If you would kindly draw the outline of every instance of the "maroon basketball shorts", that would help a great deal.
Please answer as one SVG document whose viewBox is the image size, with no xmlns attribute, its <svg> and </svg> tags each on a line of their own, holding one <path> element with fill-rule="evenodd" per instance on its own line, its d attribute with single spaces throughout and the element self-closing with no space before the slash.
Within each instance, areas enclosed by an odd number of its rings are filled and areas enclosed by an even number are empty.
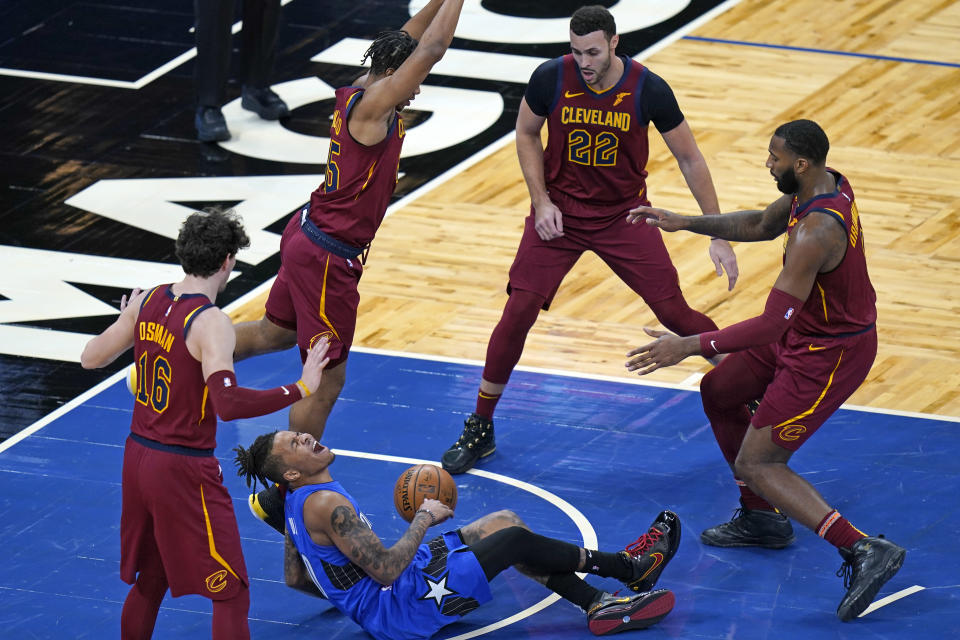
<svg viewBox="0 0 960 640">
<path fill-rule="evenodd" d="M 615 274 L 647 303 L 656 302 L 670 298 L 680 292 L 677 272 L 664 245 L 659 229 L 645 224 L 631 224 L 626 221 L 626 210 L 612 218 L 607 224 L 588 230 L 564 227 L 564 236 L 548 241 L 541 240 L 535 229 L 535 219 L 531 208 L 531 214 L 526 218 L 524 230 L 516 256 L 509 273 L 509 285 L 511 289 L 525 290 L 541 295 L 546 299 L 545 309 L 550 304 L 561 282 L 585 250 L 593 251 L 610 267 Z"/>
<path fill-rule="evenodd" d="M 223 484 L 219 463 L 214 456 L 196 457 L 155 450 L 128 438 L 125 448 L 122 477 L 121 554 L 121 579 L 133 585 L 138 571 L 161 562 L 173 597 L 196 593 L 215 600 L 230 599 L 248 580 L 237 524 L 230 495 Z"/>
<path fill-rule="evenodd" d="M 746 365 L 762 379 L 771 379 L 758 409 L 752 420 L 753 427 L 760 428 L 773 425 L 771 436 L 774 443 L 794 452 L 852 395 L 865 379 L 874 361 L 877 350 L 877 336 L 875 328 L 862 334 L 844 338 L 821 338 L 806 336 L 790 330 L 781 342 L 744 351 Z"/>
<path fill-rule="evenodd" d="M 322 336 L 327 336 L 330 346 L 327 354 L 331 361 L 328 368 L 345 361 L 354 337 L 359 300 L 358 285 L 362 272 L 361 260 L 344 258 L 331 253 L 313 243 L 299 228 L 298 216 L 294 216 L 284 233 L 281 243 L 282 265 L 272 286 L 266 304 L 266 315 L 274 324 L 297 332 L 297 342 L 305 359 L 305 349 L 312 347 Z"/>
</svg>

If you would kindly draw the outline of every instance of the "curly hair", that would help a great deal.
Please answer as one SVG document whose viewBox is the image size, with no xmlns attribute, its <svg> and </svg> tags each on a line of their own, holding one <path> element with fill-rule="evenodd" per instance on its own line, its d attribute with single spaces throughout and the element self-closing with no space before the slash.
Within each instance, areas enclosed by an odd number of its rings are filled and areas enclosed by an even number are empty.
<svg viewBox="0 0 960 640">
<path fill-rule="evenodd" d="M 175 245 L 175 253 L 186 274 L 206 278 L 216 273 L 227 257 L 236 255 L 239 250 L 249 246 L 250 242 L 239 217 L 233 209 L 224 210 L 213 208 L 191 214 L 182 224 Z"/>
<path fill-rule="evenodd" d="M 233 449 L 236 453 L 235 462 L 237 469 L 237 475 L 243 477 L 247 486 L 252 492 L 256 492 L 258 482 L 268 488 L 273 483 L 282 483 L 284 467 L 281 458 L 273 453 L 274 439 L 278 432 L 274 431 L 257 437 L 248 450 L 240 446 Z"/>
<path fill-rule="evenodd" d="M 612 14 L 603 5 L 588 5 L 577 9 L 572 16 L 570 22 L 570 29 L 576 36 L 583 36 L 601 29 L 608 41 L 617 34 L 615 20 Z"/>
<path fill-rule="evenodd" d="M 410 55 L 418 45 L 418 41 L 405 31 L 384 31 L 379 33 L 365 53 L 361 61 L 361 65 L 365 64 L 367 59 L 371 59 L 371 68 L 370 73 L 377 76 L 383 75 L 389 69 L 397 69 Z"/>
<path fill-rule="evenodd" d="M 817 165 L 825 163 L 829 147 L 829 141 L 827 135 L 816 122 L 804 119 L 784 123 L 776 129 L 774 136 L 784 138 L 785 145 L 788 149 L 799 156 L 805 157 Z"/>
</svg>

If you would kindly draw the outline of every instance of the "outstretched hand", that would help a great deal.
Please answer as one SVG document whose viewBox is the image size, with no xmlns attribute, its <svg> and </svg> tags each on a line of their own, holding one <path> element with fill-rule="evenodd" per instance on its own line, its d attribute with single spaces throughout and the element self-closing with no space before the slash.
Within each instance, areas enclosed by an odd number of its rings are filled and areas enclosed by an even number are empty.
<svg viewBox="0 0 960 640">
<path fill-rule="evenodd" d="M 680 215 L 667 210 L 645 206 L 639 206 L 628 211 L 627 221 L 632 224 L 643 222 L 649 225 L 657 227 L 668 232 L 674 232 L 686 228 L 685 220 L 686 216 Z"/>
<path fill-rule="evenodd" d="M 323 370 L 330 360 L 326 355 L 329 348 L 329 342 L 327 336 L 322 336 L 313 347 L 307 350 L 307 356 L 303 365 L 301 380 L 311 394 L 315 392 L 319 386 L 322 376 Z"/>
<path fill-rule="evenodd" d="M 700 351 L 698 335 L 683 337 L 664 331 L 659 331 L 644 327 L 644 331 L 655 340 L 632 350 L 626 354 L 629 359 L 624 366 L 630 371 L 637 371 L 639 375 L 646 375 L 660 368 L 671 366 Z"/>
</svg>

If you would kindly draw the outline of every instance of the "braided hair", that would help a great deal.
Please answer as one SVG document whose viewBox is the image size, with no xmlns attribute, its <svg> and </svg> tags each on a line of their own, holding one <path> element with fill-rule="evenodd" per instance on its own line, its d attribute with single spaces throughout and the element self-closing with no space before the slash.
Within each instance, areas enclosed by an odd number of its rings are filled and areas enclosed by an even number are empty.
<svg viewBox="0 0 960 640">
<path fill-rule="evenodd" d="M 235 464 L 237 468 L 237 475 L 243 477 L 247 486 L 252 492 L 256 492 L 258 482 L 268 488 L 273 483 L 282 483 L 284 466 L 279 456 L 273 453 L 274 438 L 278 432 L 274 431 L 257 437 L 249 449 L 244 449 L 241 445 L 233 449 L 236 453 Z"/>
<path fill-rule="evenodd" d="M 388 69 L 397 69 L 409 56 L 417 46 L 418 41 L 405 31 L 384 31 L 379 33 L 365 53 L 361 61 L 361 65 L 365 64 L 368 58 L 371 60 L 370 74 L 381 77 Z"/>
<path fill-rule="evenodd" d="M 774 136 L 783 138 L 786 147 L 791 151 L 799 156 L 805 157 L 817 165 L 824 164 L 830 147 L 827 135 L 815 121 L 800 119 L 783 124 L 776 129 Z"/>
</svg>

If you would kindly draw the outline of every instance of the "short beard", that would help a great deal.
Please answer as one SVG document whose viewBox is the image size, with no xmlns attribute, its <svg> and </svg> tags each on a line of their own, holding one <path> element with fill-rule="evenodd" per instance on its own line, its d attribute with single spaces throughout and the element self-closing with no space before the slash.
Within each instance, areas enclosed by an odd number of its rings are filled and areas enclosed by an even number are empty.
<svg viewBox="0 0 960 640">
<path fill-rule="evenodd" d="M 798 191 L 799 185 L 793 167 L 791 167 L 779 176 L 774 175 L 778 190 L 785 194 L 793 194 Z"/>
</svg>

